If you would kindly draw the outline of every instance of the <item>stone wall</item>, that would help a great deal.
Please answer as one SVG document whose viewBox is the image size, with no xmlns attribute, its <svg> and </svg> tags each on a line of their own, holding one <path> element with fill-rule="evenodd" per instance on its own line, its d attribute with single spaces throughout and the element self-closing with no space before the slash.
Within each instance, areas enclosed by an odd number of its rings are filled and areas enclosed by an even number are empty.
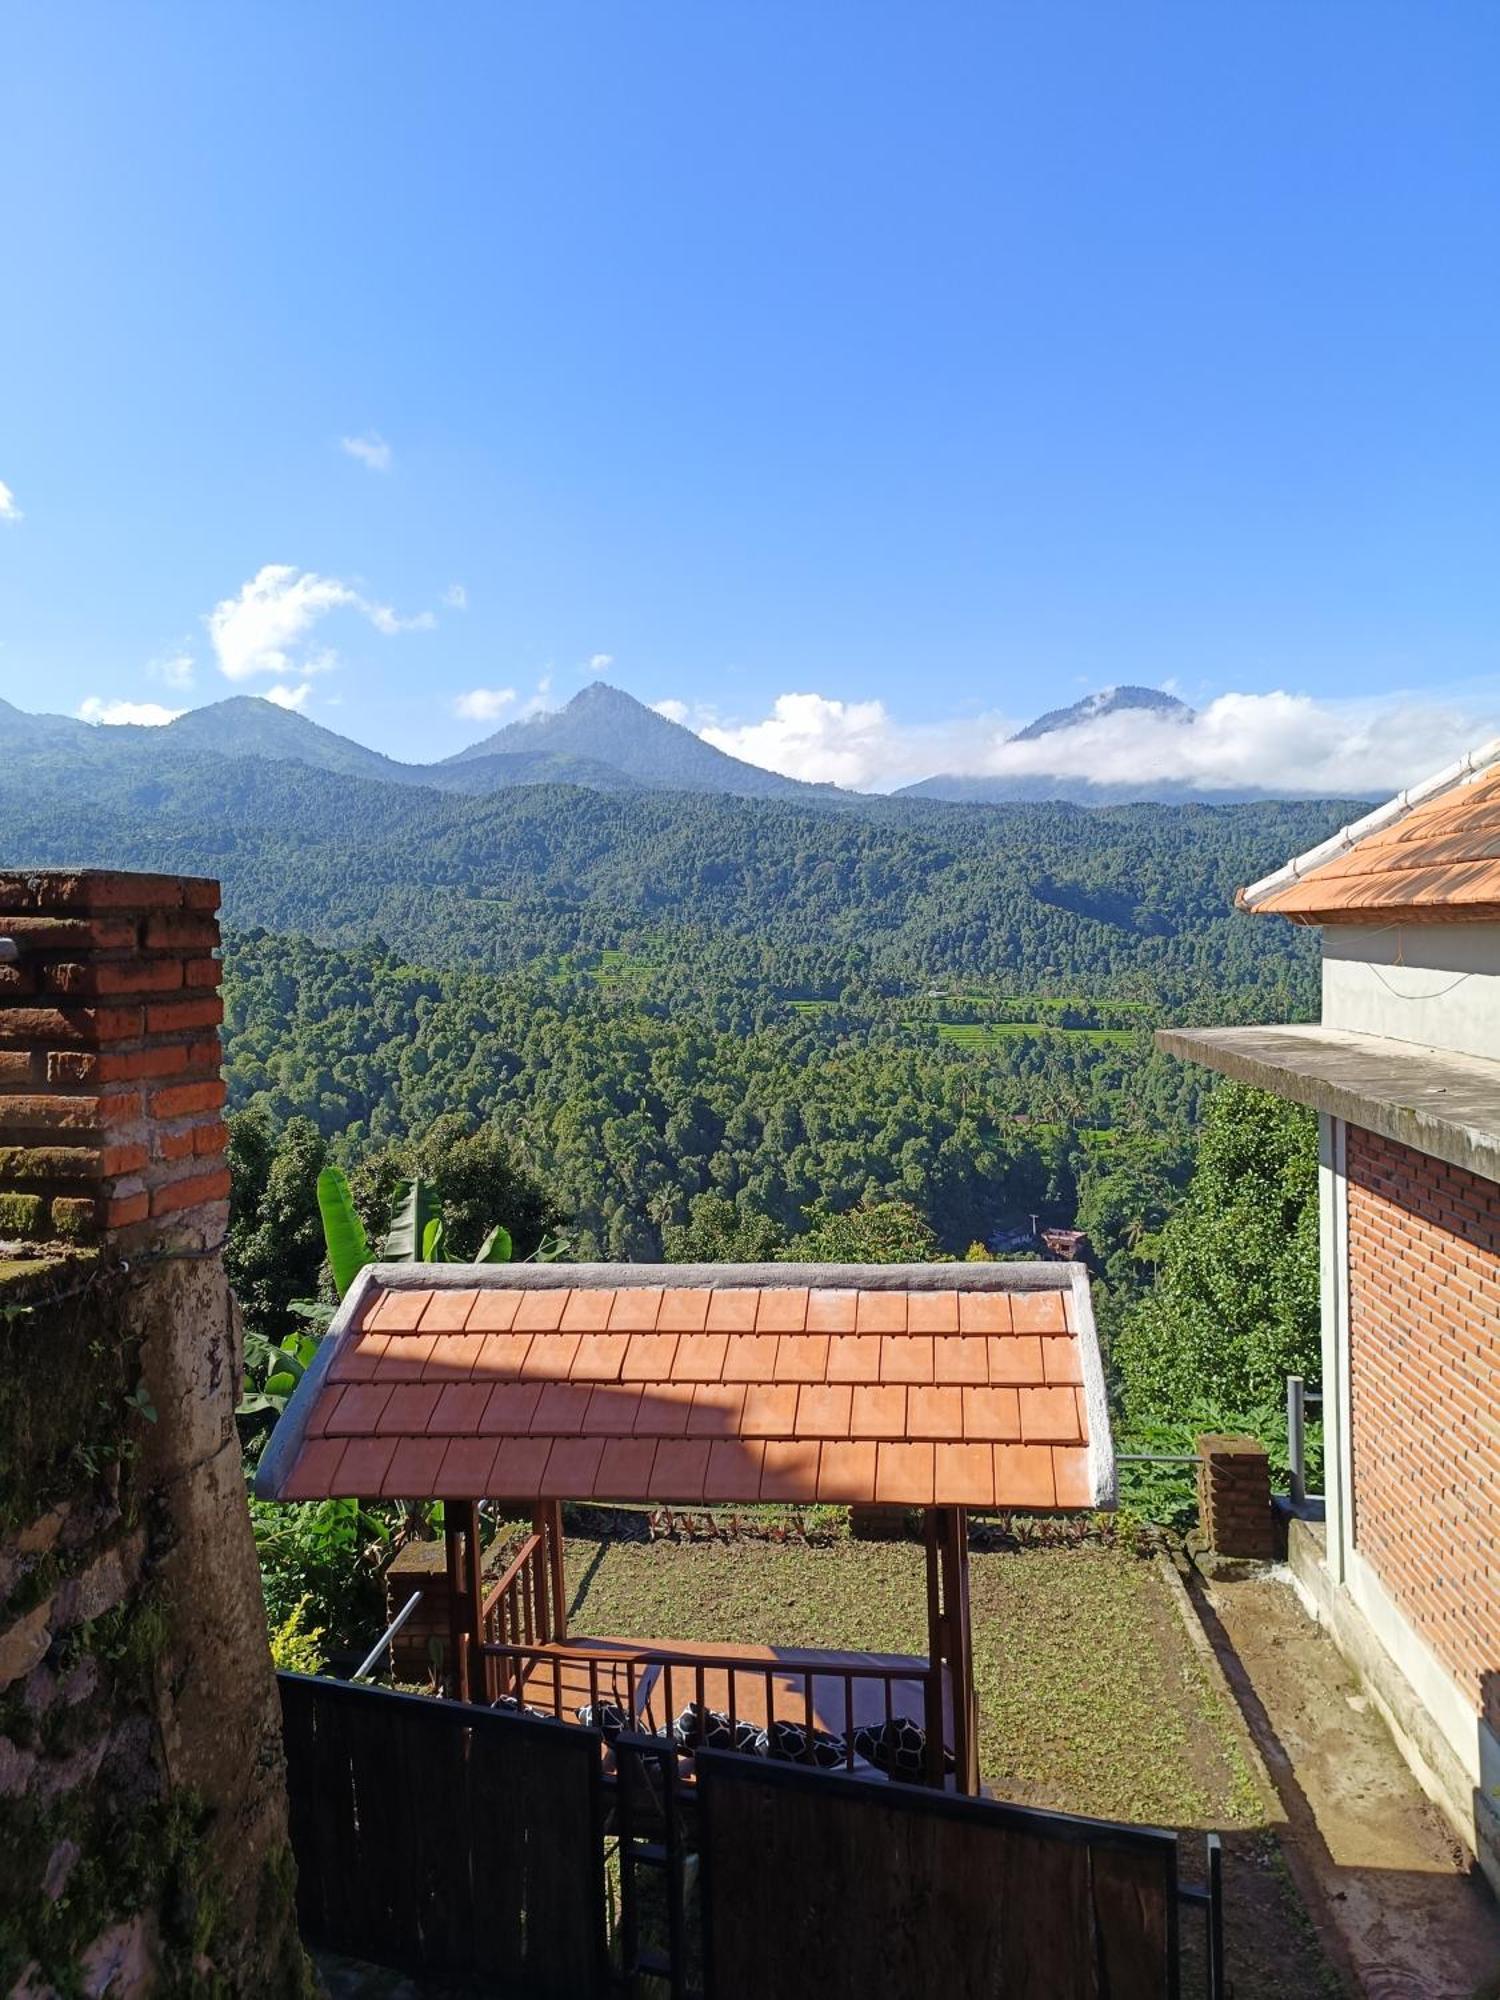
<svg viewBox="0 0 1500 2000">
<path fill-rule="evenodd" d="M 240 1375 L 238 1320 L 218 1252 L 228 1217 L 218 1038 L 216 884 L 95 872 L 1 875 L 0 996 L 0 1691 L 0 1991 L 21 1993 L 299 1995 L 307 1978 L 293 1923 L 278 1715 L 233 1412 Z"/>
</svg>

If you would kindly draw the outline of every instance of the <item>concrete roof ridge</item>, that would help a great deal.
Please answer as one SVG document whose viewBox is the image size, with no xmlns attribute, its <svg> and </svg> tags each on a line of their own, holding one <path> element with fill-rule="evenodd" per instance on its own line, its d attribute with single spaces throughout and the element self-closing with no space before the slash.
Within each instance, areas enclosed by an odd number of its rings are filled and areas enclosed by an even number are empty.
<svg viewBox="0 0 1500 2000">
<path fill-rule="evenodd" d="M 1303 876 L 1428 803 L 1479 778 L 1500 763 L 1500 736 L 1496 736 L 1418 783 L 1397 793 L 1394 797 L 1264 877 L 1238 890 L 1235 901 L 1240 910 L 1252 911 L 1273 894 L 1301 880 Z"/>
</svg>

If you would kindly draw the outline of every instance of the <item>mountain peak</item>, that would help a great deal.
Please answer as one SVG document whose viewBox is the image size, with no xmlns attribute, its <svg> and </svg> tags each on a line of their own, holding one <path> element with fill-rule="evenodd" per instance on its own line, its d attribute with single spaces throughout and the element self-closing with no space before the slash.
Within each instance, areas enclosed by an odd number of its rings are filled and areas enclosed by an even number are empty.
<svg viewBox="0 0 1500 2000">
<path fill-rule="evenodd" d="M 1147 711 L 1185 721 L 1191 719 L 1193 711 L 1177 697 L 1160 689 L 1134 685 L 1121 685 L 1098 690 L 1066 708 L 1048 711 L 1015 734 L 1010 740 L 1017 742 L 1034 740 L 1057 731 L 1075 727 L 1124 710 Z"/>
</svg>

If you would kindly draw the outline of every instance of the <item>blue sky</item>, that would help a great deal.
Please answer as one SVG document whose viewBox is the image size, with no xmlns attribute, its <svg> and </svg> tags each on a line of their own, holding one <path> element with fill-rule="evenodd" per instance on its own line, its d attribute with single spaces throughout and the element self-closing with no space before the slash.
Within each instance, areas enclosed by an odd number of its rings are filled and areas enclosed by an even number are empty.
<svg viewBox="0 0 1500 2000">
<path fill-rule="evenodd" d="M 1216 756 L 1338 760 L 1357 739 L 1397 782 L 1500 723 L 1500 258 L 1500 9 L 1484 4 L 1068 4 L 443 5 L 111 5 L 12 8 L 0 32 L 0 121 L 11 166 L 0 199 L 0 695 L 29 708 L 191 703 L 276 689 L 316 719 L 404 757 L 439 756 L 598 673 L 784 768 L 876 784 L 985 755 L 1005 724 L 1114 681 L 1168 682 L 1217 721 Z"/>
</svg>

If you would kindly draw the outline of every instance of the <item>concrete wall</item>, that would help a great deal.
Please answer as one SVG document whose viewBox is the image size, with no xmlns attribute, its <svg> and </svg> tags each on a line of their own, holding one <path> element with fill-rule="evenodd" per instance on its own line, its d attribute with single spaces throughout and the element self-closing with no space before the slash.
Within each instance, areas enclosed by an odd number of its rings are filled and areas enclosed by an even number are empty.
<svg viewBox="0 0 1500 2000">
<path fill-rule="evenodd" d="M 218 1039 L 217 884 L 140 876 L 54 873 L 0 877 L 0 933 L 21 948 L 0 964 L 0 1992 L 23 1994 L 298 1996 L 307 1977 L 293 1922 L 278 1711 L 233 1412 L 240 1380 L 239 1323 L 218 1250 L 228 1218 Z"/>
<path fill-rule="evenodd" d="M 1500 925 L 1487 923 L 1391 925 L 1330 925 L 1324 929 L 1322 1025 L 1490 1059 L 1500 1058 Z"/>
</svg>

